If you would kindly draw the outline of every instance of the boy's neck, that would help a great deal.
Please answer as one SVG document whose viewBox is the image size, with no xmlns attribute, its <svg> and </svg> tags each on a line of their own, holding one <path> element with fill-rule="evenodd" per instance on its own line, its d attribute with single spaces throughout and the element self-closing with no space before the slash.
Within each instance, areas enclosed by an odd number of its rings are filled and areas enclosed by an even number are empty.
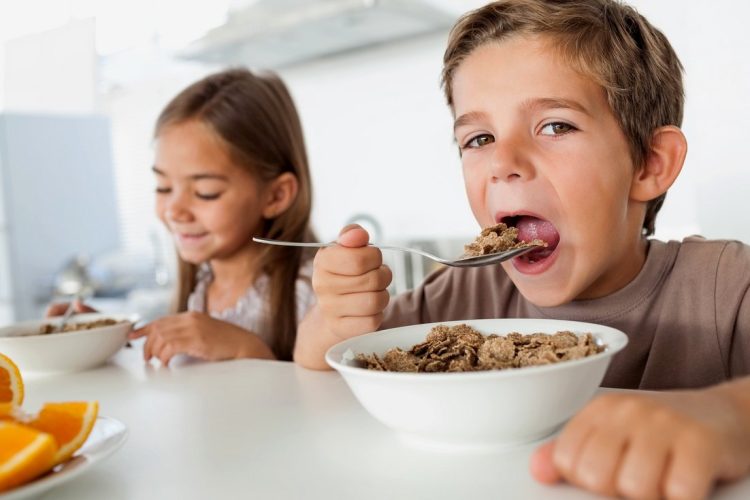
<svg viewBox="0 0 750 500">
<path fill-rule="evenodd" d="M 640 237 L 630 245 L 623 248 L 623 258 L 614 272 L 607 275 L 606 280 L 595 283 L 589 288 L 587 292 L 577 297 L 576 300 L 595 299 L 610 295 L 625 287 L 635 279 L 643 268 L 645 263 L 648 249 L 648 241 L 646 237 Z"/>
</svg>

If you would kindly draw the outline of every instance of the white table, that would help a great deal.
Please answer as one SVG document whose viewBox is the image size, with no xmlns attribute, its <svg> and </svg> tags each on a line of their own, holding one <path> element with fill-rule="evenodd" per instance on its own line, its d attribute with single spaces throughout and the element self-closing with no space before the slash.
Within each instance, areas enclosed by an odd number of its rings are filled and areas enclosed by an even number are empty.
<svg viewBox="0 0 750 500">
<path fill-rule="evenodd" d="M 501 453 L 467 454 L 428 452 L 408 447 L 361 407 L 337 373 L 309 371 L 289 363 L 248 360 L 217 363 L 186 363 L 168 369 L 142 363 L 140 343 L 133 349 L 121 350 L 109 364 L 88 372 L 27 380 L 26 408 L 33 409 L 45 401 L 99 400 L 101 414 L 123 421 L 131 433 L 123 448 L 85 474 L 48 492 L 45 499 L 141 499 L 302 498 L 306 499 L 479 498 L 542 499 L 595 498 L 589 494 L 565 485 L 550 487 L 535 483 L 528 473 L 528 462 L 534 446 L 530 445 Z M 750 499 L 750 479 L 721 488 L 715 496 L 720 499 Z"/>
</svg>

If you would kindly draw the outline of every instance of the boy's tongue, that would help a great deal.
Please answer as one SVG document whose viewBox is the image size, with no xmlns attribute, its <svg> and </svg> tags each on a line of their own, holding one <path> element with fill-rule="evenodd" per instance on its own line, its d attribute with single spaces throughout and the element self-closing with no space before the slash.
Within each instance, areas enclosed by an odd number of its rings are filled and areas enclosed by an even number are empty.
<svg viewBox="0 0 750 500">
<path fill-rule="evenodd" d="M 518 230 L 517 239 L 523 241 L 530 241 L 534 239 L 541 239 L 547 243 L 547 247 L 538 251 L 543 252 L 550 252 L 558 245 L 560 238 L 559 234 L 553 224 L 548 221 L 529 216 L 523 216 L 516 222 L 515 226 Z M 530 252 L 535 254 L 535 251 Z"/>
</svg>

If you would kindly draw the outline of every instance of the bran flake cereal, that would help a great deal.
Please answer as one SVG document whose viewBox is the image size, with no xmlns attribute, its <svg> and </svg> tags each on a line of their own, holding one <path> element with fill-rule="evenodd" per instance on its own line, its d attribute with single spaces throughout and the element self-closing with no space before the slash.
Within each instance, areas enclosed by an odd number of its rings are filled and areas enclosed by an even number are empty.
<svg viewBox="0 0 750 500">
<path fill-rule="evenodd" d="M 483 229 L 478 237 L 471 243 L 464 246 L 465 256 L 477 256 L 491 254 L 513 249 L 534 246 L 548 246 L 545 242 L 539 239 L 535 239 L 530 242 L 519 241 L 517 238 L 518 233 L 518 229 L 514 227 L 509 227 L 504 223 L 500 223 Z"/>
<path fill-rule="evenodd" d="M 455 326 L 437 325 L 430 330 L 424 342 L 415 345 L 407 351 L 398 348 L 390 349 L 381 357 L 376 354 L 357 354 L 356 358 L 364 368 L 381 371 L 430 373 L 431 372 L 459 372 L 499 370 L 549 364 L 586 357 L 603 351 L 605 346 L 598 346 L 590 332 L 579 336 L 569 331 L 563 331 L 552 334 L 538 333 L 528 334 L 512 333 L 502 336 L 494 334 L 486 336 L 468 325 L 460 324 Z"/>
</svg>

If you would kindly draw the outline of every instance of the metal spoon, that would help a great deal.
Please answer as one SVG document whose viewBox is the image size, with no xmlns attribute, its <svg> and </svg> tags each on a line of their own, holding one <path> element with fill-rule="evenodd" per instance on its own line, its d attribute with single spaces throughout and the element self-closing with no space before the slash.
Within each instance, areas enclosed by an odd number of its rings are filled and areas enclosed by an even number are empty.
<svg viewBox="0 0 750 500">
<path fill-rule="evenodd" d="M 378 248 L 382 250 L 391 250 L 415 253 L 447 266 L 458 267 L 472 267 L 483 266 L 498 263 L 512 258 L 527 252 L 539 246 L 535 244 L 495 253 L 477 256 L 463 257 L 456 259 L 445 259 L 419 249 L 403 247 L 369 244 L 367 245 Z M 297 242 L 283 241 L 263 238 L 253 237 L 253 241 L 260 243 L 283 246 L 306 247 L 329 247 L 337 245 L 337 243 Z"/>
<path fill-rule="evenodd" d="M 69 320 L 75 313 L 75 304 L 79 299 L 79 294 L 76 294 L 73 298 L 69 304 L 60 321 L 55 329 L 55 332 L 63 332 L 66 325 Z"/>
</svg>

